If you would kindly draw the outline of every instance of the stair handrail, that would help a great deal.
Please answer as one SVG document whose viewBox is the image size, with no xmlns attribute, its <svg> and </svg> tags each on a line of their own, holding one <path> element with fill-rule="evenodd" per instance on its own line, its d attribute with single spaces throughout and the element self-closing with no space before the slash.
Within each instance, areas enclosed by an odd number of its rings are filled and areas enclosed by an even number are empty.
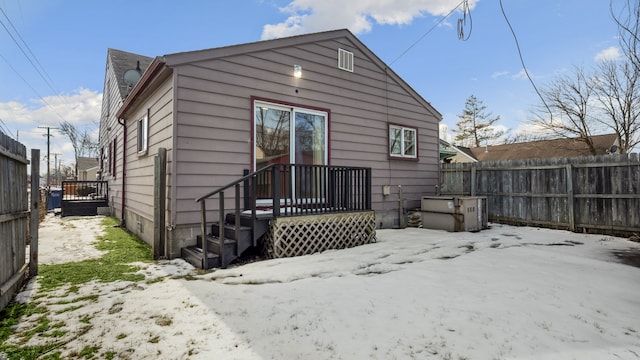
<svg viewBox="0 0 640 360">
<path fill-rule="evenodd" d="M 236 220 L 235 227 L 236 239 L 240 230 L 240 224 L 239 189 L 240 183 L 244 182 L 249 179 L 254 178 L 259 174 L 277 166 L 281 166 L 283 164 L 272 164 L 246 175 L 203 196 L 196 198 L 195 201 L 200 203 L 201 217 L 202 255 L 202 269 L 208 269 L 208 254 L 206 232 L 206 209 L 205 200 L 219 194 L 219 204 L 218 215 L 219 231 L 218 236 L 220 243 L 220 250 L 219 248 L 221 266 L 224 266 L 224 244 L 225 240 L 224 235 L 224 191 L 232 187 L 235 187 L 236 208 L 235 211 Z M 255 230 L 256 210 L 255 200 L 253 201 L 251 207 L 251 212 L 253 224 Z M 254 237 L 252 233 L 252 238 Z"/>
<path fill-rule="evenodd" d="M 215 195 L 220 192 L 225 190 L 250 178 L 277 166 L 286 165 L 286 164 L 275 163 L 267 166 L 244 176 L 238 179 L 209 193 L 205 195 L 195 199 L 196 202 L 200 202 Z"/>
</svg>

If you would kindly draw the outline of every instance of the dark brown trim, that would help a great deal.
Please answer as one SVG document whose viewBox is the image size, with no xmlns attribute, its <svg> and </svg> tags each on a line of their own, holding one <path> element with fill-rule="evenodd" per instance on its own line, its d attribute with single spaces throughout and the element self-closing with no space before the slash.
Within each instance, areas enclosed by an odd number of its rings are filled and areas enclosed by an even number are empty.
<svg viewBox="0 0 640 360">
<path fill-rule="evenodd" d="M 152 62 L 147 69 L 143 74 L 141 78 L 131 91 L 129 95 L 126 98 L 123 104 L 121 105 L 116 114 L 116 118 L 120 119 L 126 111 L 130 109 L 132 105 L 138 98 L 151 81 L 164 67 L 166 63 L 162 62 L 158 56 Z"/>
<path fill-rule="evenodd" d="M 419 141 L 419 130 L 417 127 L 404 125 L 399 123 L 387 122 L 387 159 L 390 160 L 408 161 L 417 162 L 420 160 Z M 403 128 L 412 129 L 416 132 L 415 140 L 416 154 L 416 158 L 410 157 L 396 156 L 392 156 L 390 152 L 390 126 L 395 126 Z"/>
<path fill-rule="evenodd" d="M 250 155 L 251 153 L 250 166 L 251 172 L 256 171 L 255 166 L 255 118 L 255 106 L 254 108 L 255 101 L 260 101 L 277 105 L 283 105 L 289 107 L 318 111 L 327 113 L 327 160 L 327 165 L 331 165 L 331 111 L 330 109 L 290 102 L 254 96 L 250 96 L 251 118 L 251 144 Z"/>
</svg>

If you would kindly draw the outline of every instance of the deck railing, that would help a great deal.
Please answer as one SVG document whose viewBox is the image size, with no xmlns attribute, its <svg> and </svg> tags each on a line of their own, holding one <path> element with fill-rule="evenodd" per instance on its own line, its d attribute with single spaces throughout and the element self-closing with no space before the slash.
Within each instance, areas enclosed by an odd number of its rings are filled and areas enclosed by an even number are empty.
<svg viewBox="0 0 640 360">
<path fill-rule="evenodd" d="M 218 212 L 219 234 L 215 234 L 222 240 L 224 237 L 225 193 L 227 189 L 234 188 L 235 210 L 235 230 L 237 235 L 240 230 L 240 217 L 243 212 L 250 211 L 254 230 L 257 217 L 259 211 L 267 216 L 277 217 L 371 210 L 371 168 L 320 165 L 272 164 L 252 173 L 245 172 L 245 176 L 194 200 L 200 203 L 201 218 L 202 250 L 206 265 L 207 243 L 205 236 L 207 233 L 206 200 L 217 196 L 219 200 Z M 224 241 L 220 241 L 220 256 L 223 256 Z M 245 199 L 241 209 L 241 197 Z M 253 242 L 257 240 L 253 234 Z"/>
</svg>

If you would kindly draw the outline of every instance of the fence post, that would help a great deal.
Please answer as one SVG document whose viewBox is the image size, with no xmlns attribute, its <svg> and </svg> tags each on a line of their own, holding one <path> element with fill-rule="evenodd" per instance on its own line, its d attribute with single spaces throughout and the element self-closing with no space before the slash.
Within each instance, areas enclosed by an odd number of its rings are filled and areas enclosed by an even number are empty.
<svg viewBox="0 0 640 360">
<path fill-rule="evenodd" d="M 38 232 L 39 220 L 40 198 L 39 185 L 40 179 L 39 175 L 40 169 L 40 149 L 31 149 L 31 193 L 30 226 L 30 250 L 29 273 L 29 277 L 35 277 L 38 272 Z"/>
<path fill-rule="evenodd" d="M 470 196 L 476 196 L 477 189 L 476 188 L 476 175 L 477 177 L 476 169 L 476 165 L 475 163 L 471 165 L 470 182 Z"/>
<path fill-rule="evenodd" d="M 566 167 L 567 189 L 567 204 L 568 220 L 569 230 L 575 233 L 575 224 L 574 201 L 573 178 L 572 176 L 573 172 L 573 168 L 572 164 L 567 164 Z"/>
</svg>

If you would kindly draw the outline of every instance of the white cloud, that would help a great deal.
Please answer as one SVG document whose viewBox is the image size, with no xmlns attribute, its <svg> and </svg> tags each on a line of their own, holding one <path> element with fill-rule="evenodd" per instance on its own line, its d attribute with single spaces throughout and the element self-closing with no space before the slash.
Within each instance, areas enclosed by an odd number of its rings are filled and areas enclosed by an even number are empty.
<svg viewBox="0 0 640 360">
<path fill-rule="evenodd" d="M 611 47 L 605 49 L 596 54 L 595 58 L 593 58 L 597 61 L 608 61 L 613 60 L 611 61 L 619 60 L 622 56 L 622 55 L 619 48 L 615 46 L 611 46 Z"/>
<path fill-rule="evenodd" d="M 511 76 L 512 79 L 527 79 L 527 74 L 525 70 L 523 69 L 517 73 Z"/>
<path fill-rule="evenodd" d="M 40 149 L 40 156 L 43 161 L 47 153 L 46 127 L 50 127 L 51 139 L 50 152 L 60 154 L 58 158 L 69 164 L 75 161 L 73 148 L 67 137 L 62 134 L 56 129 L 63 120 L 67 121 L 75 125 L 82 131 L 87 130 L 97 139 L 97 131 L 101 108 L 102 94 L 88 89 L 81 88 L 71 94 L 64 94 L 56 96 L 49 96 L 42 99 L 34 99 L 24 103 L 14 101 L 8 102 L 0 102 L 0 117 L 6 125 L 11 135 L 18 137 L 20 142 L 25 145 L 30 157 L 30 149 Z M 41 171 L 46 172 L 46 161 L 41 166 Z"/>
<path fill-rule="evenodd" d="M 284 21 L 276 24 L 268 24 L 263 27 L 262 39 L 271 39 L 305 33 L 323 31 L 341 28 L 347 28 L 357 34 L 371 31 L 374 24 L 383 25 L 408 25 L 416 18 L 429 14 L 436 16 L 444 16 L 461 3 L 457 0 L 416 0 L 399 2 L 395 0 L 292 0 L 288 5 L 279 9 L 289 17 Z M 472 10 L 478 0 L 471 0 L 468 4 Z"/>
<path fill-rule="evenodd" d="M 491 74 L 491 78 L 495 78 L 507 76 L 510 73 L 507 71 L 498 71 Z"/>
</svg>

